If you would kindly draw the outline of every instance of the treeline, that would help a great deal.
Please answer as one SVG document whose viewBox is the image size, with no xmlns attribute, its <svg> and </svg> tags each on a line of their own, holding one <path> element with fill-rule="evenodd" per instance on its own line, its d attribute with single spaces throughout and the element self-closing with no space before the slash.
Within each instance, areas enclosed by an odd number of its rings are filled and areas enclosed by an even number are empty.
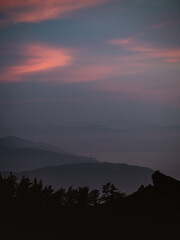
<svg viewBox="0 0 180 240">
<path fill-rule="evenodd" d="M 90 190 L 87 186 L 83 187 L 74 188 L 71 186 L 66 190 L 65 188 L 61 188 L 55 192 L 51 185 L 47 186 L 43 186 L 42 180 L 38 181 L 35 177 L 33 181 L 29 178 L 24 176 L 20 179 L 11 173 L 7 178 L 0 175 L 0 204 L 4 205 L 37 208 L 52 208 L 79 207 L 96 206 L 104 204 L 114 204 L 125 198 L 125 194 L 116 188 L 113 184 L 109 182 L 102 186 L 102 190 L 100 191 L 96 189 Z"/>
<path fill-rule="evenodd" d="M 179 233 L 180 197 L 180 182 L 157 171 L 152 174 L 153 185 L 142 186 L 135 192 L 127 196 L 121 192 L 111 183 L 104 184 L 100 192 L 98 189 L 91 190 L 87 187 L 80 187 L 76 188 L 70 187 L 67 189 L 62 188 L 56 191 L 50 186 L 43 186 L 42 181 L 25 177 L 18 179 L 15 175 L 11 174 L 5 177 L 0 176 L 0 209 L 1 215 L 0 222 L 1 230 L 0 237 L 4 239 L 61 239 L 115 239 L 119 238 L 130 239 L 145 239 L 149 240 L 156 239 L 164 239 L 162 240 L 176 239 Z"/>
</svg>

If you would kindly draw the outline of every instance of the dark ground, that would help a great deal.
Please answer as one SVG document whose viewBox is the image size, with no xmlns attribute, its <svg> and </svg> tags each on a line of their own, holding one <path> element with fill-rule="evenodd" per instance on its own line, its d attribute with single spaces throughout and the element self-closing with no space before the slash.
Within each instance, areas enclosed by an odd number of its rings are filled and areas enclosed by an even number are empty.
<svg viewBox="0 0 180 240">
<path fill-rule="evenodd" d="M 148 239 L 146 240 L 155 239 L 160 239 L 165 240 L 178 239 L 180 226 L 178 213 L 162 213 L 142 212 L 135 211 L 131 212 L 131 210 L 127 211 L 124 209 L 119 208 L 97 207 L 99 208 L 94 208 L 66 210 L 46 210 L 18 209 L 5 208 L 1 209 L 1 239 L 31 239 L 35 240 L 46 239 L 104 239 Z"/>
</svg>

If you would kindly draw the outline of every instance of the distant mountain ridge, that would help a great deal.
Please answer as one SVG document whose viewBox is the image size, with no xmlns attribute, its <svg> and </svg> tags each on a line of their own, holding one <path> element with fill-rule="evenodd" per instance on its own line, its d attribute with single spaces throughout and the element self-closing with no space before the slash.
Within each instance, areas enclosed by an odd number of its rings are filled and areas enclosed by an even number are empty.
<svg viewBox="0 0 180 240">
<path fill-rule="evenodd" d="M 81 123 L 73 124 L 57 124 L 33 125 L 17 125 L 19 124 L 12 126 L 1 126 L 2 130 L 1 129 L 1 134 L 6 135 L 15 135 L 24 133 L 27 135 L 34 133 L 43 135 L 46 134 L 55 134 L 59 133 L 63 134 L 80 133 L 90 133 L 88 132 L 98 133 L 107 132 L 132 131 L 180 131 L 180 125 L 173 125 L 161 126 L 157 124 L 142 123 L 140 122 L 120 119 L 118 120 L 111 120 L 93 121 Z"/>
<path fill-rule="evenodd" d="M 64 151 L 60 149 L 47 144 L 41 143 L 36 143 L 29 141 L 10 136 L 0 139 L 0 171 L 16 171 L 31 170 L 47 166 L 52 166 L 57 165 L 77 163 L 86 162 L 99 162 L 95 158 L 79 156 L 71 154 L 69 154 Z M 46 149 L 47 146 L 47 151 Z"/>
<path fill-rule="evenodd" d="M 151 180 L 151 176 L 153 172 L 153 170 L 149 168 L 130 165 L 119 163 L 109 163 L 106 162 L 102 163 L 87 163 L 71 164 L 60 166 L 54 166 L 37 169 L 33 171 L 24 171 L 19 173 L 15 173 L 18 177 L 27 176 L 31 178 L 37 177 L 38 179 L 42 179 L 44 184 L 51 185 L 56 189 L 63 187 L 67 188 L 67 187 L 71 186 L 76 187 L 83 186 L 87 186 L 93 189 L 96 188 L 100 189 L 102 185 L 108 182 L 112 182 L 118 188 L 122 191 L 127 193 L 131 193 L 137 190 L 141 184 L 145 185 L 150 184 Z"/>
<path fill-rule="evenodd" d="M 0 146 L 17 148 L 21 149 L 22 148 L 27 148 L 36 149 L 47 150 L 63 154 L 68 154 L 67 152 L 57 147 L 55 147 L 49 144 L 42 142 L 36 142 L 30 141 L 13 136 L 7 136 L 3 138 L 0 138 Z"/>
</svg>

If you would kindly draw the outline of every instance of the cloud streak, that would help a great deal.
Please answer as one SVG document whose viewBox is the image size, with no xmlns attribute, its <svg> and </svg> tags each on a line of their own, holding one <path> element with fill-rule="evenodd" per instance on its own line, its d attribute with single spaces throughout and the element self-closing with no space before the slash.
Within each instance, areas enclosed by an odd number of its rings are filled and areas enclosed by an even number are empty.
<svg viewBox="0 0 180 240">
<path fill-rule="evenodd" d="M 167 69 L 171 70 L 171 66 L 177 68 L 177 65 L 180 61 L 180 54 L 179 49 L 168 49 L 155 47 L 146 43 L 141 43 L 132 37 L 128 39 L 113 39 L 108 41 L 109 47 L 116 47 L 118 50 L 116 54 L 107 52 L 102 55 L 101 52 L 92 52 L 86 57 L 90 50 L 88 49 L 75 49 L 63 48 L 42 43 L 34 44 L 31 43 L 20 47 L 16 51 L 20 49 L 19 63 L 16 63 L 3 69 L 0 79 L 1 82 L 17 82 L 31 80 L 35 80 L 41 82 L 53 82 L 53 84 L 86 83 L 88 87 L 95 91 L 107 93 L 114 97 L 122 99 L 141 100 L 143 101 L 164 103 L 179 106 L 179 83 L 171 81 L 171 90 L 167 84 L 172 76 L 170 73 L 167 77 Z M 150 77 L 147 79 L 148 74 Z M 163 73 L 165 78 L 163 78 Z"/>
<path fill-rule="evenodd" d="M 22 81 L 26 75 L 31 74 L 35 74 L 43 72 L 51 71 L 57 68 L 61 68 L 70 65 L 73 60 L 72 53 L 71 55 L 71 50 L 49 46 L 50 45 L 40 44 L 30 44 L 28 45 L 20 48 L 21 50 L 21 54 L 23 58 L 23 61 L 13 66 L 6 67 L 2 73 L 0 80 L 1 81 L 10 82 L 14 82 Z"/>
<path fill-rule="evenodd" d="M 25 0 L 27 1 L 21 0 L 1 0 L 0 7 L 0 13 L 4 15 L 6 17 L 0 21 L 0 25 L 7 24 L 8 22 L 17 23 L 35 23 L 58 18 L 63 16 L 73 11 L 99 5 L 109 1 L 110 0 Z"/>
<path fill-rule="evenodd" d="M 163 62 L 172 63 L 170 62 L 179 63 L 180 61 L 180 49 L 174 49 L 160 48 L 152 47 L 150 44 L 139 42 L 135 39 L 133 38 L 130 38 L 126 39 L 113 39 L 108 41 L 109 44 L 116 46 L 118 46 L 134 55 L 138 55 L 143 59 L 144 57 L 144 60 L 151 60 L 155 59 L 160 61 L 158 62 Z"/>
<path fill-rule="evenodd" d="M 119 54 L 117 53 L 114 57 L 114 59 L 109 58 L 109 64 L 112 68 L 112 78 L 107 79 L 100 81 L 91 84 L 94 90 L 106 92 L 112 95 L 113 93 L 115 98 L 122 99 L 141 100 L 149 102 L 156 102 L 163 103 L 175 106 L 179 106 L 180 99 L 179 96 L 179 82 L 172 82 L 171 78 L 172 74 L 168 73 L 168 68 L 170 71 L 173 69 L 179 70 L 178 66 L 180 62 L 180 49 L 176 48 L 175 49 L 169 48 L 160 48 L 150 44 L 142 42 L 138 42 L 136 38 L 120 38 L 118 39 L 112 39 L 108 41 L 108 44 L 117 47 Z M 171 81 L 171 89 L 166 83 Z M 160 87 L 156 86 L 160 83 Z"/>
</svg>

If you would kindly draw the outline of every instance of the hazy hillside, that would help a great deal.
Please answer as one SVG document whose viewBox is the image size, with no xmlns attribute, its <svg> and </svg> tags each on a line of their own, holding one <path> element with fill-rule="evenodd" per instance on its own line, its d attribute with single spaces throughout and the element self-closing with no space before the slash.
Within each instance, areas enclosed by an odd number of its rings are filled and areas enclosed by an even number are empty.
<svg viewBox="0 0 180 240">
<path fill-rule="evenodd" d="M 0 146 L 18 148 L 29 148 L 38 149 L 47 150 L 59 153 L 66 154 L 67 152 L 57 147 L 55 147 L 49 144 L 42 142 L 37 142 L 29 141 L 24 139 L 18 138 L 14 136 L 7 136 L 3 138 L 0 138 Z"/>
<path fill-rule="evenodd" d="M 124 164 L 102 163 L 83 163 L 79 164 L 67 165 L 59 166 L 55 166 L 43 168 L 32 171 L 28 171 L 22 172 L 17 174 L 18 178 L 24 175 L 32 178 L 37 177 L 38 179 L 42 179 L 44 184 L 51 184 L 55 188 L 74 186 L 74 187 L 83 186 L 87 186 L 91 188 L 101 188 L 102 185 L 108 182 L 111 182 L 122 191 L 127 192 L 125 193 L 130 193 L 137 190 L 141 184 L 148 185 L 151 181 L 151 177 L 153 170 L 148 168 L 130 165 Z"/>
<path fill-rule="evenodd" d="M 0 171 L 17 171 L 30 170 L 47 166 L 52 166 L 57 165 L 77 163 L 86 162 L 97 162 L 97 160 L 93 158 L 78 156 L 66 153 L 57 148 L 45 144 L 35 143 L 13 137 L 7 137 L 0 140 Z M 49 149 L 60 151 L 58 152 L 50 151 Z M 45 149 L 47 145 L 47 150 Z"/>
<path fill-rule="evenodd" d="M 22 138 L 30 138 L 36 141 L 44 141 L 52 144 L 71 152 L 82 153 L 90 153 L 108 152 L 106 153 L 115 152 L 136 152 L 179 151 L 180 147 L 180 126 L 171 125 L 166 127 L 150 124 L 143 124 L 135 122 L 118 120 L 120 121 L 102 121 L 89 123 L 69 125 L 61 125 L 57 124 L 37 126 L 31 125 L 9 127 L 3 127 L 1 133 L 2 134 L 9 134 L 19 136 Z M 41 143 L 35 144 L 37 145 L 32 147 L 58 152 L 63 150 L 60 149 L 52 149 L 52 146 L 45 145 Z M 24 147 L 28 147 L 33 144 L 27 141 Z M 11 140 L 7 139 L 8 143 Z M 16 145 L 17 147 L 17 140 Z"/>
</svg>

